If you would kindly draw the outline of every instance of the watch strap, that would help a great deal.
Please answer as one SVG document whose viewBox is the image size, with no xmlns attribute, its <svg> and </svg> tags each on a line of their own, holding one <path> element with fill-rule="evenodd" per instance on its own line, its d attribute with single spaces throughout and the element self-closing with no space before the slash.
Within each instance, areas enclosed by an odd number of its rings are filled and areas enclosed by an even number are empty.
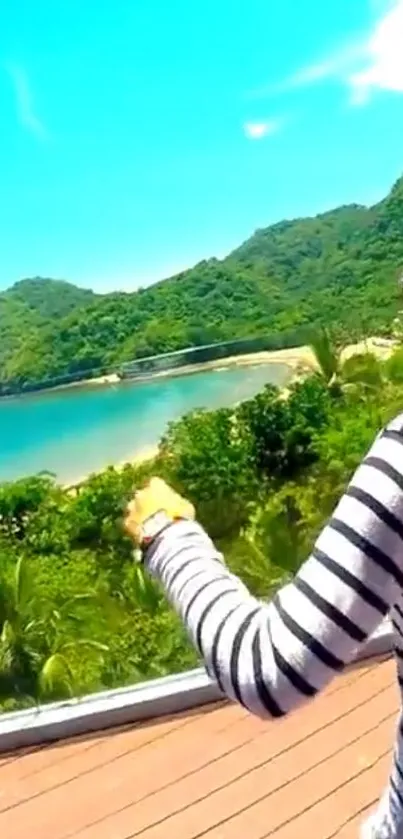
<svg viewBox="0 0 403 839">
<path fill-rule="evenodd" d="M 152 514 L 151 516 L 144 520 L 141 527 L 142 531 L 140 542 L 140 547 L 136 557 L 138 561 L 144 561 L 145 554 L 157 538 L 168 528 L 178 521 L 182 520 L 182 517 L 173 517 L 168 515 L 165 511 L 161 509 Z"/>
</svg>

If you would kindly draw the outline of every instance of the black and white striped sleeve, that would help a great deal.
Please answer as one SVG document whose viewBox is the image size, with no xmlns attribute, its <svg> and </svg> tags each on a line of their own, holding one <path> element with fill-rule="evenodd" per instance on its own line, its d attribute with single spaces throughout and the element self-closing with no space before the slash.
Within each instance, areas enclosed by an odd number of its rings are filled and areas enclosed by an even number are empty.
<svg viewBox="0 0 403 839">
<path fill-rule="evenodd" d="M 209 672 L 226 694 L 259 716 L 276 717 L 286 714 L 322 689 L 352 658 L 356 650 L 376 628 L 401 594 L 403 581 L 403 420 L 399 418 L 379 435 L 316 543 L 310 557 L 302 566 L 294 581 L 283 587 L 270 604 L 263 603 L 251 595 L 243 583 L 226 568 L 223 559 L 201 527 L 197 523 L 180 522 L 167 529 L 155 543 L 146 560 L 149 570 L 162 584 L 170 601 L 182 619 Z"/>
</svg>

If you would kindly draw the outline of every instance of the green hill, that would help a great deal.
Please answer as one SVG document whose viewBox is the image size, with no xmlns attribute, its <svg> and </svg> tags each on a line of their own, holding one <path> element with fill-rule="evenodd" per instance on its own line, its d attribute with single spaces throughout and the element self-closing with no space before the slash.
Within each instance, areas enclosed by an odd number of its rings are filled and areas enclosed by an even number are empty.
<svg viewBox="0 0 403 839">
<path fill-rule="evenodd" d="M 40 279 L 25 280 L 0 295 L 0 387 L 16 389 L 54 377 L 72 375 L 110 366 L 135 357 L 218 341 L 277 333 L 327 324 L 348 340 L 373 332 L 387 332 L 399 306 L 398 278 L 403 269 L 403 177 L 383 201 L 371 208 L 355 205 L 341 207 L 316 217 L 283 222 L 258 231 L 224 260 L 210 259 L 176 276 L 131 294 L 117 293 L 97 295 L 66 283 Z"/>
<path fill-rule="evenodd" d="M 64 281 L 36 277 L 32 279 L 25 279 L 20 281 L 1 295 L 0 299 L 20 303 L 28 311 L 46 321 L 54 317 L 60 318 L 69 314 L 72 310 L 92 302 L 96 297 L 93 291 L 79 288 L 72 284 Z"/>
<path fill-rule="evenodd" d="M 70 283 L 42 278 L 22 280 L 6 291 L 0 294 L 0 382 L 13 381 L 13 377 L 6 372 L 18 362 L 19 353 L 26 343 L 41 343 L 41 338 L 55 322 L 59 322 L 71 312 L 94 300 L 96 296 L 92 291 L 80 289 Z"/>
</svg>

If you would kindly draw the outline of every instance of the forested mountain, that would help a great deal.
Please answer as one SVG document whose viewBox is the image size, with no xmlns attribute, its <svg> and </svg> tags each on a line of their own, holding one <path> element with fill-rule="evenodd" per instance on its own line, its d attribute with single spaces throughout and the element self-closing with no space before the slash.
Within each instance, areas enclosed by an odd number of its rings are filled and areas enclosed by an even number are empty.
<svg viewBox="0 0 403 839">
<path fill-rule="evenodd" d="M 46 333 L 52 323 L 58 322 L 72 311 L 91 302 L 97 297 L 92 291 L 80 289 L 70 283 L 41 278 L 21 280 L 11 288 L 0 294 L 0 380 L 8 375 L 4 373 L 9 364 L 13 364 L 13 360 L 26 341 L 36 339 L 40 343 L 42 334 Z"/>
<path fill-rule="evenodd" d="M 33 315 L 36 315 L 46 321 L 54 317 L 62 318 L 74 309 L 92 302 L 96 297 L 93 291 L 79 288 L 72 284 L 64 281 L 37 277 L 32 279 L 21 280 L 1 295 L 0 299 L 19 303 Z"/>
<path fill-rule="evenodd" d="M 399 306 L 398 277 L 403 269 L 403 177 L 395 185 L 386 199 L 371 208 L 355 205 L 341 207 L 316 217 L 282 222 L 259 231 L 224 260 L 210 259 L 176 276 L 131 294 L 121 293 L 97 295 L 66 283 L 40 279 L 25 280 L 0 295 L 0 385 L 16 388 L 53 377 L 107 367 L 131 358 L 216 341 L 283 332 L 306 326 L 327 325 L 350 340 L 362 334 L 387 331 Z"/>
</svg>

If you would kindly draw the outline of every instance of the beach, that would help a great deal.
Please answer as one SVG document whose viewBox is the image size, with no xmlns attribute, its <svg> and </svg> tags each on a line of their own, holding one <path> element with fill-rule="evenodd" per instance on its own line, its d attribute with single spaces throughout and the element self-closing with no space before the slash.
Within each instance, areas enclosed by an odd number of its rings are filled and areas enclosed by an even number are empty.
<svg viewBox="0 0 403 839">
<path fill-rule="evenodd" d="M 156 373 L 149 376 L 135 379 L 136 382 L 187 375 L 208 371 L 221 371 L 237 367 L 253 367 L 270 364 L 286 364 L 293 372 L 292 381 L 310 371 L 318 369 L 316 358 L 311 348 L 307 346 L 286 349 L 270 352 L 262 352 L 237 356 L 232 356 L 227 358 Z M 387 360 L 396 345 L 396 341 L 375 337 L 370 338 L 365 341 L 349 345 L 342 350 L 340 358 L 344 361 L 353 356 L 369 352 L 373 353 L 379 360 Z M 146 446 L 111 465 L 118 470 L 123 469 L 126 464 L 139 465 L 158 456 L 158 444 Z M 67 488 L 72 489 L 78 487 L 88 479 L 89 475 L 84 473 L 82 477 L 67 485 Z M 288 388 L 284 386 L 283 390 L 285 397 L 288 392 Z"/>
<path fill-rule="evenodd" d="M 250 366 L 266 365 L 272 363 L 284 364 L 288 366 L 296 373 L 302 373 L 317 369 L 317 363 L 312 349 L 307 346 L 229 356 L 209 361 L 186 365 L 174 368 L 152 371 L 123 380 L 117 372 L 42 389 L 36 392 L 41 393 L 88 388 L 102 388 L 116 385 L 123 381 L 128 381 L 142 383 L 156 380 L 188 376 L 201 372 L 214 371 L 222 371 Z M 383 339 L 375 336 L 356 344 L 349 345 L 342 350 L 341 357 L 343 361 L 355 354 L 370 352 L 374 353 L 379 360 L 385 360 L 391 353 L 398 342 L 391 339 Z M 30 391 L 23 395 L 30 395 Z M 1 397 L 4 399 L 13 397 Z"/>
<path fill-rule="evenodd" d="M 262 365 L 273 363 L 285 364 L 295 370 L 300 368 L 311 369 L 315 368 L 315 360 L 312 351 L 308 346 L 272 351 L 265 351 L 247 354 L 230 356 L 205 362 L 197 363 L 154 372 L 144 375 L 134 377 L 132 381 L 145 381 L 163 378 L 190 375 L 194 373 L 205 372 L 211 370 L 226 370 L 235 367 Z"/>
<path fill-rule="evenodd" d="M 155 445 L 145 447 L 124 459 L 105 468 L 113 468 L 117 471 L 122 471 L 128 464 L 134 466 L 139 466 L 157 457 L 159 452 L 159 447 L 156 443 Z M 74 491 L 87 482 L 92 473 L 90 473 L 79 478 L 72 483 L 63 484 L 62 486 L 65 490 L 74 492 Z"/>
<path fill-rule="evenodd" d="M 170 423 L 196 409 L 214 410 L 220 407 L 230 407 L 251 398 L 268 384 L 278 387 L 284 399 L 291 384 L 317 368 L 314 354 L 308 346 L 234 356 L 148 376 L 146 381 L 134 379 L 120 383 L 103 380 L 96 386 L 69 389 L 64 392 L 38 393 L 1 401 L 0 410 L 1 437 L 0 444 L 0 481 L 15 480 L 28 474 L 36 474 L 44 470 L 54 475 L 60 485 L 69 487 L 80 485 L 91 475 L 99 473 L 111 465 L 120 470 L 126 462 L 138 464 L 155 457 L 158 451 L 157 445 Z M 358 353 L 372 352 L 381 360 L 387 358 L 395 346 L 395 342 L 372 336 L 367 341 L 346 346 L 341 354 L 343 359 Z"/>
<path fill-rule="evenodd" d="M 306 372 L 317 369 L 317 362 L 313 350 L 308 345 L 271 351 L 264 351 L 240 355 L 235 355 L 213 360 L 150 373 L 135 377 L 131 380 L 141 382 L 162 378 L 190 375 L 195 373 L 213 370 L 224 370 L 236 367 L 263 365 L 274 363 L 286 364 L 294 371 Z M 398 343 L 391 339 L 385 339 L 374 336 L 358 343 L 346 346 L 341 353 L 342 362 L 351 356 L 368 352 L 372 353 L 380 360 L 386 360 Z M 117 374 L 92 380 L 92 384 L 104 384 L 119 381 Z"/>
</svg>

